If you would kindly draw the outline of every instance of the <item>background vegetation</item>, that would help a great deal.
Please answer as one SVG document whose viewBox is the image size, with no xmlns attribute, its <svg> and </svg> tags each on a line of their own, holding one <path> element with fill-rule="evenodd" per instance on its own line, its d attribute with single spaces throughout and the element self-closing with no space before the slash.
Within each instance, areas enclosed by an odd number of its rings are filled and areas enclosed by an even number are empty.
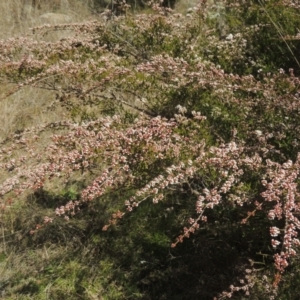
<svg viewBox="0 0 300 300">
<path fill-rule="evenodd" d="M 109 1 L 72 1 L 72 5 L 64 6 L 55 1 L 29 9 L 22 0 L 0 2 L 5 18 L 1 19 L 0 66 L 1 97 L 0 140 L 1 212 L 0 285 L 1 299 L 211 299 L 298 299 L 300 274 L 297 233 L 299 229 L 299 136 L 300 8 L 296 1 L 182 1 L 147 4 L 143 1 L 115 1 L 113 13 Z M 40 16 L 49 12 L 70 16 L 73 22 L 45 25 Z"/>
</svg>

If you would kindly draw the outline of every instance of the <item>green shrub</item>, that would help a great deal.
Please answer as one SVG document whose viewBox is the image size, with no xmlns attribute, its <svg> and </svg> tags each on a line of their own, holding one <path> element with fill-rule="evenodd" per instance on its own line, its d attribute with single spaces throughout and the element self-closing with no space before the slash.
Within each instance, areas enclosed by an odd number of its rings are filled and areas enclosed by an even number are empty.
<svg viewBox="0 0 300 300">
<path fill-rule="evenodd" d="M 292 299 L 298 292 L 292 280 L 298 276 L 299 184 L 300 159 L 299 152 L 299 84 L 297 56 L 299 21 L 296 8 L 286 2 L 248 3 L 233 2 L 222 4 L 201 3 L 185 17 L 160 5 L 153 6 L 153 13 L 137 14 L 128 10 L 126 15 L 81 23 L 36 27 L 32 35 L 2 41 L 0 45 L 0 76 L 2 84 L 11 89 L 3 96 L 6 100 L 28 87 L 51 90 L 54 99 L 45 110 L 64 114 L 64 120 L 23 128 L 1 141 L 0 150 L 2 229 L 1 269 L 4 275 L 0 282 L 1 293 L 8 299 L 187 299 L 224 299 L 228 297 L 258 299 Z M 43 41 L 49 30 L 68 30 L 71 36 L 52 42 Z"/>
</svg>

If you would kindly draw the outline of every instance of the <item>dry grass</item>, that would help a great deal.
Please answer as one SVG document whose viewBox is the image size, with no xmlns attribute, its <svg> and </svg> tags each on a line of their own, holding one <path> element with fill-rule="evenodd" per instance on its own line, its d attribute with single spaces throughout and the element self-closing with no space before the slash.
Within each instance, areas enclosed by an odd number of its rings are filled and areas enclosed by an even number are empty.
<svg viewBox="0 0 300 300">
<path fill-rule="evenodd" d="M 195 7 L 199 2 L 199 0 L 186 0 L 184 1 L 178 1 L 175 6 L 175 10 L 183 14 L 185 14 L 186 13 L 188 9 Z"/>
<path fill-rule="evenodd" d="M 61 120 L 63 113 L 61 110 L 58 112 L 45 109 L 53 100 L 55 96 L 53 92 L 31 88 L 26 88 L 5 98 L 5 95 L 15 88 L 12 84 L 1 83 L 0 98 L 0 109 L 1 113 L 0 124 L 0 141 L 17 130 L 36 124 Z M 36 9 L 24 4 L 25 0 L 9 0 L 11 1 L 0 0 L 0 10 L 2 13 L 2 17 L 0 20 L 0 39 L 6 39 L 16 36 L 30 34 L 30 28 L 41 25 L 42 23 L 40 16 L 45 13 L 52 12 L 65 14 L 72 18 L 72 22 L 79 22 L 92 18 L 91 12 L 88 8 L 89 1 L 71 0 L 71 5 L 58 7 L 57 0 L 53 0 L 45 1 L 45 3 L 40 9 Z M 46 37 L 47 40 L 52 39 L 57 39 L 69 34 L 69 32 L 54 32 Z"/>
<path fill-rule="evenodd" d="M 43 14 L 46 13 L 52 12 L 65 14 L 71 17 L 74 22 L 81 21 L 85 20 L 91 16 L 91 12 L 88 8 L 89 1 L 72 0 L 70 5 L 68 7 L 64 5 L 58 6 L 56 0 L 50 0 L 43 5 L 40 9 L 34 8 L 27 4 L 24 4 L 25 0 L 9 0 L 11 1 L 0 0 L 0 11 L 2 12 L 2 16 L 0 20 L 0 39 L 10 38 L 10 37 L 22 34 L 25 34 L 29 32 L 29 28 L 36 26 L 41 25 L 41 21 L 39 17 Z"/>
<path fill-rule="evenodd" d="M 33 126 L 36 124 L 58 121 L 62 119 L 64 113 L 61 109 L 59 111 L 48 109 L 47 108 L 55 96 L 53 92 L 49 91 L 41 90 L 30 88 L 25 88 L 0 102 L 0 109 L 1 113 L 0 124 L 0 141 L 15 132 L 29 126 Z"/>
</svg>

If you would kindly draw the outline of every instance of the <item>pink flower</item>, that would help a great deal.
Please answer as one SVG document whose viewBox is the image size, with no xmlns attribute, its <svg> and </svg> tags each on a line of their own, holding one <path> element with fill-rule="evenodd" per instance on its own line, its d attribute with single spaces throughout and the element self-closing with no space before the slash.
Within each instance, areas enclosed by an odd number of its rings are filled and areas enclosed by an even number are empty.
<svg viewBox="0 0 300 300">
<path fill-rule="evenodd" d="M 280 230 L 276 227 L 271 227 L 270 230 L 270 235 L 273 237 L 275 237 L 279 235 L 280 234 Z"/>
<path fill-rule="evenodd" d="M 271 242 L 272 245 L 274 249 L 275 248 L 281 243 L 277 240 L 272 239 Z"/>
</svg>

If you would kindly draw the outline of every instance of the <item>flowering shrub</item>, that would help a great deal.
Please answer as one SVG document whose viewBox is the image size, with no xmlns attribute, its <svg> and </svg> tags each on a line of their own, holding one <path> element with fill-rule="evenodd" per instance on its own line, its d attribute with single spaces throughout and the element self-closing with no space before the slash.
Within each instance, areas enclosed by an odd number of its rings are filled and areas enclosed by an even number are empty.
<svg viewBox="0 0 300 300">
<path fill-rule="evenodd" d="M 299 143 L 300 124 L 299 119 L 299 84 L 297 55 L 292 51 L 298 42 L 296 32 L 279 32 L 270 10 L 276 4 L 271 1 L 265 6 L 258 4 L 248 5 L 247 13 L 239 2 L 226 3 L 221 15 L 214 15 L 216 7 L 201 2 L 187 17 L 158 5 L 153 6 L 154 14 L 126 15 L 106 21 L 92 21 L 79 24 L 35 27 L 31 36 L 2 40 L 0 46 L 0 74 L 2 83 L 15 85 L 4 97 L 11 97 L 27 86 L 53 91 L 54 100 L 45 110 L 65 110 L 66 120 L 36 125 L 9 136 L 0 143 L 0 168 L 3 179 L 0 186 L 1 204 L 3 209 L 19 200 L 23 193 L 62 189 L 74 182 L 80 182 L 81 189 L 29 231 L 32 235 L 44 230 L 59 217 L 69 220 L 76 219 L 79 213 L 85 214 L 96 203 L 109 203 L 111 216 L 102 226 L 105 232 L 116 228 L 147 202 L 151 202 L 161 208 L 185 218 L 183 230 L 171 243 L 171 251 L 201 229 L 215 228 L 214 219 L 229 212 L 238 214 L 231 220 L 247 238 L 247 225 L 256 230 L 263 224 L 271 237 L 262 250 L 273 256 L 275 269 L 268 266 L 269 276 L 261 277 L 255 263 L 245 268 L 246 275 L 241 277 L 239 285 L 231 285 L 228 291 L 215 296 L 222 300 L 242 291 L 248 296 L 256 285 L 264 297 L 276 297 L 282 276 L 297 255 L 299 222 L 299 176 L 300 166 Z M 255 39 L 266 35 L 273 41 L 269 48 L 280 46 L 293 58 L 273 60 L 274 52 L 267 56 Z M 51 42 L 41 39 L 50 30 L 70 30 L 70 37 Z M 278 6 L 285 9 L 282 18 L 296 12 L 298 7 L 280 1 Z M 218 26 L 221 17 L 228 30 L 225 36 L 219 35 Z M 256 18 L 262 8 L 265 14 L 257 24 Z M 245 17 L 245 23 L 238 29 L 236 23 Z M 296 29 L 299 22 L 288 20 Z M 174 198 L 180 203 L 174 211 Z"/>
</svg>

